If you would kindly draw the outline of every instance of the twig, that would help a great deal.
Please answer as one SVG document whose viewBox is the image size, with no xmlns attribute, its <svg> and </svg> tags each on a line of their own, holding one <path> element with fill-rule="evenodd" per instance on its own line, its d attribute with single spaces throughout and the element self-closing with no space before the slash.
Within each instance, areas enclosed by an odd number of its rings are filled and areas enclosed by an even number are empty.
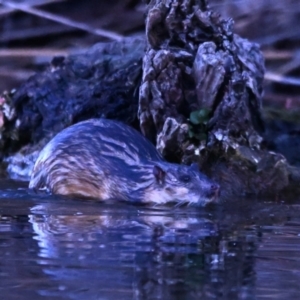
<svg viewBox="0 0 300 300">
<path fill-rule="evenodd" d="M 35 56 L 42 57 L 64 56 L 68 56 L 69 52 L 65 50 L 55 49 L 6 49 L 0 49 L 0 57 L 37 57 Z"/>
<path fill-rule="evenodd" d="M 123 36 L 113 32 L 107 30 L 99 29 L 95 29 L 83 23 L 70 20 L 64 17 L 60 16 L 33 8 L 24 5 L 12 3 L 12 2 L 0 0 L 0 3 L 7 7 L 8 7 L 22 11 L 31 14 L 44 18 L 51 20 L 55 22 L 61 23 L 68 26 L 74 27 L 93 34 L 109 38 L 113 40 L 119 41 L 123 39 Z"/>
<path fill-rule="evenodd" d="M 289 76 L 282 76 L 282 75 L 271 72 L 266 72 L 265 76 L 265 80 L 276 82 L 283 84 L 288 85 L 300 86 L 300 78 L 293 77 Z"/>
<path fill-rule="evenodd" d="M 265 58 L 265 59 L 272 60 L 281 60 L 290 59 L 294 57 L 294 55 L 293 51 L 286 50 L 282 51 L 275 49 L 277 50 L 272 50 L 266 49 L 268 50 L 263 50 L 263 54 Z"/>
<path fill-rule="evenodd" d="M 0 36 L 0 41 L 1 43 L 10 42 L 15 40 L 19 41 L 24 40 L 35 38 L 43 37 L 47 35 L 55 35 L 72 32 L 72 31 L 76 31 L 76 29 L 72 27 L 67 27 L 61 24 L 55 24 L 51 26 L 43 26 L 36 28 L 32 28 L 13 30 L 9 32 L 6 31 L 6 32 L 1 35 Z"/>
<path fill-rule="evenodd" d="M 41 1 L 36 1 L 32 4 L 34 5 L 29 5 L 32 3 L 27 3 L 28 8 L 30 6 L 41 6 L 45 5 L 49 3 L 60 2 L 67 1 L 65 0 L 39 0 Z M 9 7 L 5 8 L 0 8 L 0 16 L 1 16 L 11 13 L 16 10 L 14 8 L 10 8 Z"/>
<path fill-rule="evenodd" d="M 2 77 L 6 79 L 8 78 L 12 78 L 15 80 L 26 80 L 31 76 L 35 74 L 33 71 L 21 70 L 20 69 L 16 70 L 7 69 L 3 67 L 0 67 L 0 78 Z"/>
</svg>

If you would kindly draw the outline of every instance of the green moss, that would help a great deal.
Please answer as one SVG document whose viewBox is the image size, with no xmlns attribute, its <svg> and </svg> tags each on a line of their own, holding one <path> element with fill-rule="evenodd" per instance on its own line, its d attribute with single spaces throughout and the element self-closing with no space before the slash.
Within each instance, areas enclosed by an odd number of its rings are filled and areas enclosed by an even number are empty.
<svg viewBox="0 0 300 300">
<path fill-rule="evenodd" d="M 207 138 L 207 122 L 209 121 L 211 112 L 209 109 L 204 108 L 200 110 L 194 111 L 190 113 L 189 124 L 189 138 L 194 138 L 200 141 L 208 139 Z"/>
</svg>

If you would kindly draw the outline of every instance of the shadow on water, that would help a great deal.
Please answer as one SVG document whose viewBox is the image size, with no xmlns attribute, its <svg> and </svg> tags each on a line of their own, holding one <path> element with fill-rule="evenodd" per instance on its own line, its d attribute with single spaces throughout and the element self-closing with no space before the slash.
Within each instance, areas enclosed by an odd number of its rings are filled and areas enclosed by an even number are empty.
<svg viewBox="0 0 300 300">
<path fill-rule="evenodd" d="M 299 294 L 300 268 L 300 206 L 295 204 L 274 203 L 249 199 L 239 199 L 209 209 L 160 207 L 150 208 L 119 203 L 109 204 L 61 199 L 51 196 L 39 196 L 31 194 L 20 184 L 2 180 L 0 187 L 0 292 L 2 299 L 214 299 L 296 299 Z"/>
</svg>

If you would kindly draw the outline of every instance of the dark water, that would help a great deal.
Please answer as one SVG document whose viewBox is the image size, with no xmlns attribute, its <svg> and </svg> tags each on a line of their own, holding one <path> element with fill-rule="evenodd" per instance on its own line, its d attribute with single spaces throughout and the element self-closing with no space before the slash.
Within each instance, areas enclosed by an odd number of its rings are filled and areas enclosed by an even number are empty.
<svg viewBox="0 0 300 300">
<path fill-rule="evenodd" d="M 257 299 L 298 299 L 300 294 L 300 206 L 296 204 L 265 202 L 261 200 L 237 199 L 231 203 L 226 203 L 211 209 L 158 207 L 154 208 L 139 207 L 125 204 L 106 204 L 60 199 L 56 197 L 32 195 L 19 184 L 1 181 L 0 189 L 0 299 Z"/>
</svg>

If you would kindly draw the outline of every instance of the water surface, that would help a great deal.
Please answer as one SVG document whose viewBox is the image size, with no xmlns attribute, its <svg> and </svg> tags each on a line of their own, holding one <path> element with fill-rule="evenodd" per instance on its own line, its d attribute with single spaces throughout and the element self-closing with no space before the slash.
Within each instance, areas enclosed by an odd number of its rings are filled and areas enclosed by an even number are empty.
<svg viewBox="0 0 300 300">
<path fill-rule="evenodd" d="M 300 292 L 300 207 L 295 199 L 292 203 L 263 201 L 263 199 L 234 199 L 217 207 L 206 208 L 184 207 L 177 208 L 167 207 L 147 207 L 118 203 L 107 204 L 76 200 L 68 200 L 53 196 L 37 195 L 29 192 L 23 184 L 6 181 L 0 181 L 0 299 L 179 299 L 297 299 Z"/>
</svg>

